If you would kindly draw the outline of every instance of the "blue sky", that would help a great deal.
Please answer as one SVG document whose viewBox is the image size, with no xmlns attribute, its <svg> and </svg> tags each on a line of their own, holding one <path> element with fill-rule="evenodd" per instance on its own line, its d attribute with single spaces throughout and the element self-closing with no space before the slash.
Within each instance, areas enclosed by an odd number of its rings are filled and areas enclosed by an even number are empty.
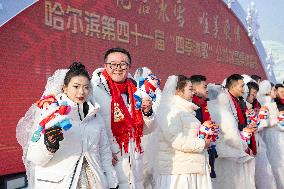
<svg viewBox="0 0 284 189">
<path fill-rule="evenodd" d="M 256 6 L 256 8 L 258 12 L 258 18 L 260 26 L 259 34 L 261 39 L 267 41 L 267 40 L 276 41 L 280 42 L 284 44 L 284 0 L 255 0 L 254 2 Z M 248 5 L 253 1 L 247 0 L 238 0 L 238 1 L 247 12 Z"/>
<path fill-rule="evenodd" d="M 9 17 L 16 15 L 14 14 L 20 11 L 25 7 L 29 6 L 31 4 L 37 0 L 0 0 L 0 26 L 6 22 L 8 18 L 9 19 L 11 18 Z"/>
<path fill-rule="evenodd" d="M 267 52 L 270 48 L 272 51 L 273 59 L 275 63 L 274 68 L 274 72 L 279 83 L 284 81 L 284 10 L 284 0 L 256 0 L 254 1 L 258 14 L 258 21 L 260 25 L 259 34 L 261 40 Z M 247 0 L 237 0 L 247 12 L 248 5 L 253 1 Z"/>
</svg>

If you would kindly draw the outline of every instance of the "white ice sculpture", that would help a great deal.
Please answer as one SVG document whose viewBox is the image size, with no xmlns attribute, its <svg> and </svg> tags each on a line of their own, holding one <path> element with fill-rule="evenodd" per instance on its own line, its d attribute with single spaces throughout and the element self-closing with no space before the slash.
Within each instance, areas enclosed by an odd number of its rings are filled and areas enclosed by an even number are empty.
<svg viewBox="0 0 284 189">
<path fill-rule="evenodd" d="M 270 48 L 269 51 L 267 55 L 266 62 L 266 68 L 270 77 L 271 76 L 273 75 L 273 68 L 275 64 L 273 58 L 272 51 Z"/>
<path fill-rule="evenodd" d="M 227 2 L 228 8 L 231 8 L 232 4 L 236 1 L 234 0 L 228 0 Z"/>
<path fill-rule="evenodd" d="M 258 14 L 256 9 L 255 6 L 254 2 L 250 2 L 252 3 L 249 5 L 246 19 L 248 34 L 248 35 L 251 39 L 254 45 L 256 41 L 257 40 L 259 39 L 258 31 L 260 27 L 258 21 Z"/>
</svg>

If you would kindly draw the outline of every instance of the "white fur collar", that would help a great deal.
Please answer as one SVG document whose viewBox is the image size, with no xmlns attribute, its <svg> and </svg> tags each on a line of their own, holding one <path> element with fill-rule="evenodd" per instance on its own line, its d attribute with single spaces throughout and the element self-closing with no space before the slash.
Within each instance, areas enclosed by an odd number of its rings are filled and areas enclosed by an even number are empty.
<svg viewBox="0 0 284 189">
<path fill-rule="evenodd" d="M 196 111 L 199 107 L 193 103 L 184 99 L 181 97 L 177 95 L 175 95 L 173 96 L 173 100 L 172 102 L 176 105 L 180 107 L 182 107 L 188 111 L 192 113 L 195 113 L 195 109 Z"/>
<path fill-rule="evenodd" d="M 237 111 L 236 108 L 232 100 L 228 91 L 226 90 L 225 90 L 219 94 L 217 98 L 218 99 L 218 103 L 222 106 L 225 106 L 228 110 L 229 111 L 232 113 L 238 123 L 239 119 L 238 121 Z"/>
<path fill-rule="evenodd" d="M 89 105 L 89 109 L 88 114 L 86 117 L 91 117 L 97 113 L 100 109 L 100 105 L 97 103 L 92 104 L 90 101 L 87 101 L 88 105 Z M 66 101 L 69 106 L 70 104 L 71 108 L 76 107 L 78 106 L 78 104 L 69 99 L 66 94 L 62 93 L 58 95 L 57 94 L 57 99 L 60 99 L 62 101 Z M 83 104 L 79 104 L 79 106 L 80 110 L 83 111 Z"/>
</svg>

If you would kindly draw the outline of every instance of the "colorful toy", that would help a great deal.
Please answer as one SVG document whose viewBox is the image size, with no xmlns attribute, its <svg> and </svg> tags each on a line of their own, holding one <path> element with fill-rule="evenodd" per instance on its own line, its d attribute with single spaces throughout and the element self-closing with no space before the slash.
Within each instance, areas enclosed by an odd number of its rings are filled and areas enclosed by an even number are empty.
<svg viewBox="0 0 284 189">
<path fill-rule="evenodd" d="M 269 110 L 267 106 L 264 106 L 260 108 L 258 116 L 259 124 L 259 126 L 264 127 L 268 127 L 269 123 L 269 118 L 270 114 Z"/>
<path fill-rule="evenodd" d="M 155 92 L 158 87 L 159 89 L 160 83 L 160 79 L 154 74 L 150 74 L 145 78 L 140 78 L 137 84 L 137 90 L 134 94 L 134 99 L 135 97 L 136 103 L 135 108 L 137 109 L 141 108 L 142 104 L 142 99 L 146 98 L 150 98 L 153 101 L 157 100 L 156 99 L 156 94 Z"/>
<path fill-rule="evenodd" d="M 199 138 L 206 139 L 211 139 L 211 144 L 209 150 L 208 148 L 209 158 L 209 163 L 211 168 L 210 177 L 212 178 L 216 178 L 216 174 L 214 168 L 214 166 L 215 160 L 218 156 L 216 148 L 216 140 L 218 139 L 219 131 L 219 127 L 214 121 L 208 120 L 209 121 L 205 121 L 200 127 L 198 133 Z"/>
<path fill-rule="evenodd" d="M 248 109 L 247 111 L 246 109 L 247 124 L 256 123 L 258 123 L 257 115 L 255 111 L 253 110 L 255 109 Z"/>
<path fill-rule="evenodd" d="M 284 126 L 284 111 L 280 111 L 278 117 L 279 124 L 282 126 Z"/>
<path fill-rule="evenodd" d="M 45 131 L 45 129 L 56 126 L 60 127 L 65 131 L 69 130 L 72 126 L 70 120 L 66 117 L 70 110 L 70 107 L 68 106 L 66 101 L 63 101 L 60 105 L 59 103 L 53 95 L 49 95 L 47 96 L 43 96 L 40 100 L 36 102 L 37 107 L 41 109 L 41 115 L 43 118 L 39 123 L 38 128 L 34 133 L 32 137 L 31 141 L 36 142 L 40 139 L 42 133 L 43 135 Z"/>
<path fill-rule="evenodd" d="M 250 144 L 250 139 L 252 136 L 253 132 L 254 132 L 252 128 L 246 127 L 244 128 L 243 129 L 240 134 L 242 139 L 248 144 Z"/>
<path fill-rule="evenodd" d="M 211 139 L 211 148 L 216 148 L 216 140 L 218 139 L 219 131 L 219 127 L 214 121 L 208 120 L 209 121 L 205 121 L 200 127 L 198 133 L 199 138 L 206 139 Z"/>
<path fill-rule="evenodd" d="M 210 120 L 206 121 L 200 126 L 198 133 L 199 138 L 205 139 L 205 138 L 209 139 L 214 136 L 215 136 L 215 129 L 218 129 L 219 128 L 217 124 L 214 124 L 216 123 Z"/>
</svg>

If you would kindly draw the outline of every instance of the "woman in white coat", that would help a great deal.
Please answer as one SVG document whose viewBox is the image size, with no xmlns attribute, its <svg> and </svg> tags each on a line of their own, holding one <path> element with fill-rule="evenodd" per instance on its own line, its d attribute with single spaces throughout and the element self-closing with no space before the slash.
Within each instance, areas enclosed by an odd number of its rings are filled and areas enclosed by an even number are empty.
<svg viewBox="0 0 284 189">
<path fill-rule="evenodd" d="M 85 66 L 76 62 L 71 65 L 69 70 L 58 70 L 48 81 L 44 95 L 42 99 L 47 95 L 55 95 L 55 98 L 59 104 L 66 103 L 71 108 L 65 118 L 70 120 L 72 127 L 65 132 L 58 126 L 53 126 L 45 130 L 37 141 L 33 139 L 28 142 L 27 153 L 24 152 L 25 161 L 32 165 L 34 172 L 34 177 L 29 180 L 31 188 L 52 189 L 79 189 L 83 188 L 96 189 L 116 188 L 118 183 L 116 174 L 112 164 L 112 156 L 103 120 L 99 113 L 99 104 L 92 104 L 87 101 L 90 89 L 90 78 L 88 73 L 85 69 Z M 43 117 L 36 112 L 34 124 L 34 130 L 36 130 L 39 123 Z"/>
<path fill-rule="evenodd" d="M 279 126 L 277 117 L 279 113 L 276 103 L 273 101 L 276 96 L 275 87 L 267 80 L 263 80 L 265 81 L 260 82 L 259 87 L 258 99 L 262 106 L 267 106 L 269 110 L 270 115 L 269 120 L 267 127 L 265 127 L 261 133 L 263 139 L 266 144 L 266 150 L 269 161 L 270 162 L 275 179 L 276 180 L 277 188 L 284 188 L 284 147 L 283 149 L 284 141 L 284 127 Z"/>
<path fill-rule="evenodd" d="M 204 189 L 202 188 L 210 189 L 212 188 L 210 175 L 208 165 L 209 167 L 206 149 L 210 146 L 210 140 L 205 140 L 198 138 L 197 134 L 200 126 L 200 123 L 195 116 L 195 111 L 198 107 L 194 104 L 191 101 L 193 94 L 192 84 L 187 77 L 181 75 L 179 76 L 170 76 L 167 81 L 163 90 L 160 106 L 157 113 L 157 123 L 159 128 L 161 129 L 159 139 L 159 155 L 158 160 L 159 174 L 156 180 L 156 188 L 167 189 L 183 188 L 184 189 Z"/>
</svg>

